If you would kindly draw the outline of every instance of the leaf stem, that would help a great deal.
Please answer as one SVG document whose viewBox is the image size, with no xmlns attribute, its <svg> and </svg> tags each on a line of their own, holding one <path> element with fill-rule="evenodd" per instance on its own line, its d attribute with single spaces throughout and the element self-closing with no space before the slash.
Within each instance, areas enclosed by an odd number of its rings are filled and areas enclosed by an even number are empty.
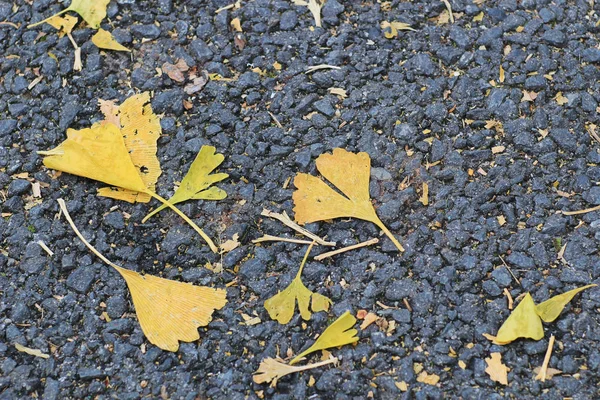
<svg viewBox="0 0 600 400">
<path fill-rule="evenodd" d="M 165 199 L 150 190 L 147 190 L 144 192 L 158 200 L 166 206 L 170 208 L 188 223 L 205 241 L 209 246 L 214 253 L 218 253 L 218 248 L 206 233 L 196 225 L 193 221 L 177 208 Z"/>
<path fill-rule="evenodd" d="M 299 279 L 301 275 L 305 264 L 308 258 L 309 254 L 312 249 L 312 248 L 316 242 L 314 240 L 309 246 L 304 256 L 303 260 L 296 276 L 296 279 Z"/>
<path fill-rule="evenodd" d="M 379 228 L 383 230 L 383 231 L 394 244 L 398 249 L 400 252 L 404 252 L 405 250 L 403 246 L 400 243 L 378 217 L 377 218 L 374 222 Z"/>
<path fill-rule="evenodd" d="M 88 249 L 103 261 L 110 266 L 116 269 L 121 275 L 123 269 L 109 260 L 90 244 L 83 236 L 74 223 L 69 213 L 64 200 L 60 197 L 57 201 L 67 221 L 75 233 Z"/>
<path fill-rule="evenodd" d="M 65 13 L 70 10 L 67 8 L 63 10 L 43 20 L 33 24 L 28 25 L 27 28 L 32 28 L 40 25 L 55 17 Z"/>
<path fill-rule="evenodd" d="M 162 210 L 167 207 L 164 205 L 158 207 L 145 216 L 142 220 L 142 223 L 144 223 L 154 215 Z"/>
</svg>

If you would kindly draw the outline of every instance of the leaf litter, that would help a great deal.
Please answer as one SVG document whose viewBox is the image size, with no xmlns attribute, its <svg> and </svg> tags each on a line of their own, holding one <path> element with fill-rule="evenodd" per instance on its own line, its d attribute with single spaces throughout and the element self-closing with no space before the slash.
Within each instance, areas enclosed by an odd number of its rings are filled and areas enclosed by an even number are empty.
<svg viewBox="0 0 600 400">
<path fill-rule="evenodd" d="M 14 348 L 20 352 L 21 352 L 37 357 L 45 359 L 47 359 L 50 357 L 49 355 L 44 353 L 40 350 L 39 349 L 35 349 L 24 346 L 19 343 L 14 343 Z"/>
<path fill-rule="evenodd" d="M 194 222 L 171 203 L 160 196 L 154 190 L 154 185 L 160 172 L 160 166 L 156 157 L 155 139 L 160 135 L 158 118 L 152 114 L 148 104 L 140 109 L 119 113 L 122 129 L 113 123 L 106 121 L 95 123 L 92 127 L 79 130 L 67 129 L 67 139 L 50 151 L 38 151 L 39 155 L 44 155 L 43 163 L 48 168 L 96 180 L 115 187 L 100 189 L 99 194 L 129 201 L 142 201 L 146 198 L 153 197 L 174 211 L 190 225 L 205 241 L 214 253 L 218 253 L 218 248 L 210 238 Z M 119 111 L 133 109 L 145 102 L 146 94 L 135 96 L 131 102 L 125 102 L 119 107 Z M 140 130 L 148 134 L 139 134 Z M 203 165 L 196 169 L 203 170 Z"/>
<path fill-rule="evenodd" d="M 491 357 L 485 358 L 487 365 L 485 372 L 489 375 L 491 380 L 500 383 L 504 385 L 508 385 L 508 372 L 510 369 L 503 364 L 501 357 L 501 353 L 495 352 L 491 353 Z"/>
<path fill-rule="evenodd" d="M 205 326 L 211 321 L 213 312 L 222 308 L 227 303 L 226 290 L 200 286 L 171 280 L 150 275 L 142 275 L 136 272 L 121 267 L 111 262 L 94 248 L 82 235 L 74 223 L 63 199 L 58 199 L 59 206 L 72 229 L 89 250 L 114 269 L 124 278 L 130 291 L 137 316 L 144 334 L 151 343 L 164 350 L 175 352 L 179 347 L 179 341 L 186 342 L 191 342 L 199 339 L 198 327 Z"/>
<path fill-rule="evenodd" d="M 284 376 L 294 373 L 316 368 L 338 362 L 338 359 L 334 357 L 327 360 L 302 366 L 292 366 L 284 363 L 282 359 L 276 359 L 269 357 L 262 360 L 258 369 L 253 376 L 253 381 L 258 384 L 269 383 L 271 387 L 276 387 L 278 380 Z"/>
</svg>

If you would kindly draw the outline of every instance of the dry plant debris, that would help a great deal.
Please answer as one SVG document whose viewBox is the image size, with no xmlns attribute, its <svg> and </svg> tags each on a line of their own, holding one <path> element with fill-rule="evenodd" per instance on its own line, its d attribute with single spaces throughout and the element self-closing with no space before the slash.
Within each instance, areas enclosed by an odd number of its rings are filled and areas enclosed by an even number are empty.
<svg viewBox="0 0 600 400">
<path fill-rule="evenodd" d="M 258 384 L 269 383 L 271 387 L 276 387 L 278 380 L 284 376 L 290 374 L 324 366 L 333 363 L 337 363 L 338 359 L 334 357 L 323 361 L 312 364 L 308 364 L 303 366 L 293 366 L 286 364 L 280 359 L 274 359 L 269 357 L 262 360 L 258 369 L 254 374 L 253 381 Z"/>
<path fill-rule="evenodd" d="M 504 385 L 508 385 L 508 371 L 511 370 L 502 363 L 501 353 L 495 352 L 491 353 L 491 357 L 485 358 L 487 365 L 485 372 L 489 375 L 491 380 L 500 383 Z"/>
<path fill-rule="evenodd" d="M 14 345 L 15 349 L 21 352 L 37 357 L 45 359 L 47 359 L 50 357 L 49 355 L 44 353 L 40 350 L 39 349 L 35 349 L 24 346 L 19 343 L 15 343 Z"/>
</svg>

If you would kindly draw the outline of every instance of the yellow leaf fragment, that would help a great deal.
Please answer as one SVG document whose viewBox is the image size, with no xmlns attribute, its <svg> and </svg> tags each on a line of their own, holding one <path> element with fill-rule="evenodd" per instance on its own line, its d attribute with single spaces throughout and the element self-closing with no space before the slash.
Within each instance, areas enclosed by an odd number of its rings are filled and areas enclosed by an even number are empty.
<svg viewBox="0 0 600 400">
<path fill-rule="evenodd" d="M 392 241 L 400 251 L 404 251 L 403 247 L 385 225 L 379 219 L 371 202 L 369 194 L 370 166 L 370 157 L 366 152 L 352 153 L 340 148 L 335 148 L 332 154 L 321 154 L 316 161 L 317 170 L 330 182 L 344 194 L 342 195 L 334 190 L 318 177 L 303 173 L 299 173 L 293 181 L 297 189 L 293 194 L 295 219 L 300 225 L 307 223 L 346 217 L 357 218 L 375 223 Z"/>
<path fill-rule="evenodd" d="M 210 173 L 215 169 L 223 162 L 224 158 L 222 154 L 216 153 L 215 147 L 204 145 L 200 150 L 179 187 L 174 194 L 167 202 L 174 204 L 193 199 L 196 200 L 221 200 L 226 198 L 227 194 L 224 190 L 212 185 L 227 178 L 229 175 L 225 173 Z M 168 206 L 163 204 L 147 215 L 141 222 L 144 222 Z"/>
<path fill-rule="evenodd" d="M 253 376 L 253 381 L 258 384 L 267 383 L 271 382 L 270 386 L 275 387 L 279 379 L 284 376 L 293 373 L 320 367 L 329 364 L 335 363 L 339 360 L 334 357 L 324 361 L 297 367 L 285 364 L 282 359 L 274 359 L 269 357 L 262 360 L 259 367 Z"/>
<path fill-rule="evenodd" d="M 508 381 L 507 374 L 510 369 L 503 364 L 501 358 L 501 354 L 497 352 L 491 353 L 491 357 L 485 358 L 485 360 L 488 366 L 484 371 L 489 375 L 491 380 L 498 382 L 504 385 L 508 385 Z"/>
<path fill-rule="evenodd" d="M 73 230 L 86 246 L 101 259 L 116 270 L 125 279 L 131 294 L 135 308 L 142 330 L 149 341 L 164 350 L 176 352 L 179 346 L 179 341 L 189 342 L 199 339 L 198 327 L 207 325 L 211 320 L 213 311 L 221 308 L 227 303 L 225 290 L 199 286 L 170 280 L 150 275 L 142 275 L 114 264 L 100 253 L 82 236 L 69 215 L 64 200 L 58 199 L 59 204 L 62 211 Z"/>
<path fill-rule="evenodd" d="M 232 237 L 232 238 L 224 242 L 220 245 L 220 252 L 221 254 L 232 251 L 240 245 L 240 242 L 238 241 L 239 237 L 239 233 L 235 233 Z"/>
<path fill-rule="evenodd" d="M 101 28 L 91 38 L 92 42 L 99 48 L 104 49 L 119 51 L 123 51 L 130 52 L 131 50 L 117 42 L 113 35 L 109 32 Z"/>
<path fill-rule="evenodd" d="M 473 17 L 472 21 L 475 22 L 480 22 L 482 21 L 484 16 L 484 12 L 482 11 L 474 17 Z"/>
<path fill-rule="evenodd" d="M 398 36 L 398 31 L 403 30 L 417 31 L 412 28 L 410 24 L 405 23 L 397 21 L 382 21 L 380 26 L 383 31 L 386 38 L 390 39 L 394 38 Z"/>
<path fill-rule="evenodd" d="M 102 123 L 109 123 L 113 124 L 118 127 L 120 127 L 119 107 L 116 104 L 116 100 L 105 100 L 99 99 L 98 101 L 101 112 L 105 115 L 105 119 Z"/>
<path fill-rule="evenodd" d="M 592 284 L 577 288 L 559 295 L 557 295 L 535 306 L 535 311 L 544 322 L 552 322 L 557 318 L 567 304 L 580 292 L 586 289 L 597 286 L 596 284 Z"/>
<path fill-rule="evenodd" d="M 503 65 L 500 65 L 499 70 L 499 81 L 500 83 L 504 83 L 505 79 L 505 72 L 502 66 Z"/>
<path fill-rule="evenodd" d="M 562 92 L 558 92 L 554 98 L 555 101 L 560 105 L 568 104 L 569 101 L 567 97 L 563 96 Z"/>
<path fill-rule="evenodd" d="M 404 392 L 405 392 L 408 390 L 408 386 L 406 382 L 405 381 L 402 381 L 398 382 L 394 382 L 395 386 L 400 390 Z"/>
<path fill-rule="evenodd" d="M 118 117 L 120 122 L 121 134 L 130 159 L 133 163 L 146 188 L 151 191 L 155 192 L 155 184 L 162 172 L 159 161 L 156 155 L 157 149 L 157 141 L 162 133 L 159 117 L 153 113 L 148 92 L 128 97 L 118 109 Z M 116 188 L 102 188 L 98 190 L 99 195 L 131 202 L 146 202 L 150 201 L 150 195 Z"/>
<path fill-rule="evenodd" d="M 491 150 L 493 154 L 496 154 L 504 152 L 505 148 L 505 146 L 500 145 L 498 146 L 493 146 Z"/>
<path fill-rule="evenodd" d="M 239 18 L 235 18 L 231 20 L 230 25 L 234 30 L 238 32 L 242 32 L 241 22 Z"/>
<path fill-rule="evenodd" d="M 532 102 L 537 98 L 538 94 L 537 92 L 524 90 L 522 91 L 523 95 L 523 98 L 522 96 L 521 102 Z"/>
<path fill-rule="evenodd" d="M 359 339 L 357 335 L 357 330 L 353 328 L 356 323 L 356 318 L 347 311 L 330 325 L 317 339 L 314 344 L 290 361 L 290 365 L 294 364 L 310 353 L 334 347 L 340 347 L 347 344 L 356 343 Z"/>
<path fill-rule="evenodd" d="M 376 321 L 377 321 L 378 317 L 376 314 L 369 312 L 364 316 L 363 321 L 360 326 L 360 330 L 364 330 L 369 326 Z"/>
<path fill-rule="evenodd" d="M 33 356 L 42 358 L 47 359 L 51 356 L 42 352 L 41 350 L 37 349 L 30 348 L 22 345 L 18 343 L 15 343 L 14 346 L 17 350 Z"/>
<path fill-rule="evenodd" d="M 536 307 L 530 294 L 528 292 L 523 299 L 510 315 L 500 328 L 495 338 L 494 343 L 502 345 L 507 344 L 519 338 L 530 338 L 536 340 L 541 339 L 544 335 L 542 323 L 536 311 Z"/>
<path fill-rule="evenodd" d="M 425 371 L 423 370 L 417 377 L 417 381 L 426 384 L 435 386 L 439 382 L 440 378 L 438 375 L 434 374 L 429 374 Z"/>
<path fill-rule="evenodd" d="M 424 206 L 428 206 L 429 204 L 429 188 L 427 183 L 423 182 L 422 187 L 422 194 L 419 200 Z"/>
<path fill-rule="evenodd" d="M 264 306 L 272 319 L 276 320 L 281 324 L 287 324 L 293 317 L 297 301 L 300 314 L 304 320 L 309 320 L 312 314 L 310 308 L 314 312 L 327 311 L 331 303 L 330 299 L 318 293 L 311 292 L 303 283 L 301 279 L 301 275 L 308 256 L 314 244 L 314 241 L 308 248 L 296 276 L 287 288 L 265 301 Z"/>
<path fill-rule="evenodd" d="M 59 35 L 61 38 L 65 34 L 71 34 L 72 30 L 77 23 L 78 22 L 78 18 L 74 16 L 68 15 L 63 16 L 65 17 L 57 16 L 52 17 L 45 21 L 59 31 Z"/>
</svg>

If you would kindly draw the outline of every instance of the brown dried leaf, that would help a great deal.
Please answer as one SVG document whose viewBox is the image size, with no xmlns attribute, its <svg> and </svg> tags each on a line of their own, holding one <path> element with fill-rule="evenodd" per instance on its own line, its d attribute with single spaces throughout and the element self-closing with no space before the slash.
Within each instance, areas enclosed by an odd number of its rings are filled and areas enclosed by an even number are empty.
<svg viewBox="0 0 600 400">
<path fill-rule="evenodd" d="M 504 385 L 508 385 L 507 373 L 510 369 L 503 364 L 501 358 L 501 354 L 497 352 L 491 354 L 491 358 L 484 358 L 488 366 L 485 371 L 490 377 L 493 381 L 498 382 Z"/>
</svg>

